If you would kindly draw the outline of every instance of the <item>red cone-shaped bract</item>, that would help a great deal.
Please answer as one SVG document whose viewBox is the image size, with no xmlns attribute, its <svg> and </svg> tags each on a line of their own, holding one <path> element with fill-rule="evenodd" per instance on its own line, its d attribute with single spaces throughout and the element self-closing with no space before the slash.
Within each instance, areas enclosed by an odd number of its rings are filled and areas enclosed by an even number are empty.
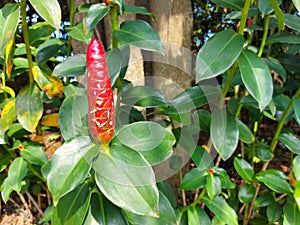
<svg viewBox="0 0 300 225">
<path fill-rule="evenodd" d="M 89 107 L 88 120 L 89 130 L 90 134 L 95 141 L 104 144 L 106 144 L 110 142 L 114 134 L 114 126 L 115 122 L 114 117 L 114 102 L 110 78 L 107 68 L 105 52 L 102 44 L 98 39 L 93 39 L 90 43 L 87 48 L 87 53 L 86 57 L 87 61 L 87 76 L 88 80 L 87 85 L 88 107 Z"/>
</svg>

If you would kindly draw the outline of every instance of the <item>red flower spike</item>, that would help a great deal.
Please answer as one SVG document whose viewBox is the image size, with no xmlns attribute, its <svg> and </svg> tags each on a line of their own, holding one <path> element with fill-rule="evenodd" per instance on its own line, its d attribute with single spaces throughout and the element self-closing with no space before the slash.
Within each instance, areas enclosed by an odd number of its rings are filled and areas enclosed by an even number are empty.
<svg viewBox="0 0 300 225">
<path fill-rule="evenodd" d="M 115 122 L 114 113 L 114 102 L 113 95 L 110 78 L 107 68 L 105 51 L 101 42 L 97 39 L 93 39 L 90 43 L 87 48 L 87 53 L 86 57 L 87 61 L 87 86 L 88 108 L 88 120 L 89 130 L 90 134 L 95 141 L 104 144 L 106 144 L 110 142 L 114 134 L 114 126 Z"/>
</svg>

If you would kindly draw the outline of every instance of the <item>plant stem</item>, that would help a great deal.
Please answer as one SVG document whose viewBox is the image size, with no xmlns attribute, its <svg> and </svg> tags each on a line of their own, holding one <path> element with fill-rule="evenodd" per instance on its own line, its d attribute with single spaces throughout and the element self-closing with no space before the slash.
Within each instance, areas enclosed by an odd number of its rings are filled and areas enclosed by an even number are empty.
<svg viewBox="0 0 300 225">
<path fill-rule="evenodd" d="M 264 23 L 264 30 L 262 39 L 260 47 L 257 55 L 258 55 L 260 58 L 262 54 L 265 46 L 268 33 L 269 25 L 270 15 L 268 15 L 270 14 L 266 15 Z"/>
<path fill-rule="evenodd" d="M 119 6 L 115 5 L 111 7 L 109 13 L 111 19 L 112 29 L 112 47 L 113 49 L 118 47 L 118 41 L 115 36 L 114 33 L 114 31 L 119 30 L 118 19 L 118 10 Z"/>
<path fill-rule="evenodd" d="M 28 63 L 29 71 L 29 80 L 30 84 L 32 84 L 34 83 L 34 79 L 32 71 L 33 69 L 33 62 L 31 53 L 29 37 L 27 24 L 26 17 L 27 17 L 26 12 L 26 0 L 21 0 L 20 3 L 21 10 L 22 24 L 22 28 L 23 36 L 25 44 L 26 51 Z"/>
<path fill-rule="evenodd" d="M 244 34 L 244 30 L 246 23 L 248 15 L 249 9 L 251 4 L 251 0 L 245 0 L 244 7 L 242 10 L 242 16 L 240 22 L 240 24 L 238 32 L 241 36 L 242 35 Z"/>
<path fill-rule="evenodd" d="M 203 188 L 201 192 L 196 199 L 196 200 L 189 205 L 182 208 L 182 212 L 188 211 L 187 210 L 191 207 L 195 207 L 201 200 L 205 194 L 206 190 L 206 188 Z"/>
</svg>

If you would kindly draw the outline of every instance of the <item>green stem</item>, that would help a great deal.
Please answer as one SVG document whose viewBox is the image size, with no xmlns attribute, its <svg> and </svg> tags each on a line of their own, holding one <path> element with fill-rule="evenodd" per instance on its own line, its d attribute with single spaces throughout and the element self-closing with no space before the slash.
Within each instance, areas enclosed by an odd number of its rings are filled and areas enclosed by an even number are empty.
<svg viewBox="0 0 300 225">
<path fill-rule="evenodd" d="M 205 194 L 206 192 L 206 188 L 203 188 L 201 192 L 196 199 L 196 200 L 189 205 L 185 207 L 182 208 L 182 212 L 188 211 L 187 210 L 191 207 L 195 207 L 201 200 Z"/>
<path fill-rule="evenodd" d="M 245 207 L 244 216 L 243 221 L 243 225 L 247 225 L 248 223 L 247 218 L 247 214 L 249 207 L 249 203 L 247 203 Z"/>
<path fill-rule="evenodd" d="M 249 9 L 251 4 L 251 0 L 245 0 L 244 8 L 243 8 L 242 12 L 242 16 L 240 22 L 240 24 L 238 32 L 241 36 L 242 35 L 244 34 L 244 30 L 246 23 L 248 15 Z"/>
<path fill-rule="evenodd" d="M 258 52 L 258 56 L 261 57 L 262 54 L 265 46 L 268 34 L 269 25 L 270 15 L 268 15 L 270 14 L 266 15 L 264 23 L 264 30 L 262 39 L 260 47 Z"/>
<path fill-rule="evenodd" d="M 36 172 L 36 170 L 32 165 L 31 163 L 27 163 L 28 168 L 32 171 L 33 174 L 41 180 L 41 181 L 46 182 L 46 181 L 38 172 L 37 170 Z"/>
<path fill-rule="evenodd" d="M 25 44 L 26 51 L 28 63 L 29 71 L 29 80 L 30 84 L 32 84 L 34 83 L 34 79 L 32 71 L 33 69 L 33 62 L 31 53 L 29 37 L 27 24 L 26 17 L 27 17 L 26 12 L 26 0 L 21 0 L 20 3 L 21 10 L 22 24 L 22 28 L 23 36 Z"/>
<path fill-rule="evenodd" d="M 111 19 L 112 29 L 112 48 L 117 48 L 118 46 L 118 41 L 115 36 L 114 33 L 114 31 L 119 30 L 118 17 L 118 10 L 119 6 L 115 5 L 110 8 L 109 14 Z"/>
</svg>

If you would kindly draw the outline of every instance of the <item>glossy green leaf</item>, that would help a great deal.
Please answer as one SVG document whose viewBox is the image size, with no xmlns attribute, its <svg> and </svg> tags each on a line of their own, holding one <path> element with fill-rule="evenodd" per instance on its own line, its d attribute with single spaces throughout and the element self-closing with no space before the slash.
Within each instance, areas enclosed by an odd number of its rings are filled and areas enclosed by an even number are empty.
<svg viewBox="0 0 300 225">
<path fill-rule="evenodd" d="M 221 97 L 221 92 L 220 87 L 216 86 L 197 85 L 197 86 L 192 87 L 185 90 L 181 93 L 179 94 L 170 101 L 171 107 L 169 110 L 170 112 L 168 113 L 184 113 L 189 112 L 194 109 L 198 108 L 209 103 L 215 102 L 215 101 Z"/>
<path fill-rule="evenodd" d="M 57 76 L 70 77 L 75 77 L 85 75 L 86 67 L 86 56 L 83 54 L 77 54 L 77 55 L 69 57 L 64 61 L 56 66 L 53 71 L 53 74 Z"/>
<path fill-rule="evenodd" d="M 293 225 L 300 224 L 300 212 L 296 204 L 293 204 L 289 203 L 285 205 L 283 209 L 284 216 L 283 221 L 283 225 Z"/>
<path fill-rule="evenodd" d="M 128 20 L 124 22 L 120 25 L 120 30 L 116 31 L 114 31 L 114 36 L 118 39 L 121 44 L 130 44 L 145 50 L 153 51 L 157 51 L 163 53 L 164 53 L 164 49 L 161 42 L 160 38 L 158 34 L 147 22 L 140 20 Z"/>
<path fill-rule="evenodd" d="M 83 184 L 79 186 L 71 192 L 61 198 L 56 207 L 54 207 L 54 212 L 52 216 L 51 223 L 57 225 L 67 225 L 82 224 L 89 208 L 89 205 L 91 197 L 91 184 L 87 183 L 83 183 Z"/>
<path fill-rule="evenodd" d="M 283 33 L 275 34 L 271 36 L 267 39 L 267 44 L 277 43 L 281 43 L 296 44 L 300 44 L 300 36 L 286 32 L 281 32 Z"/>
<path fill-rule="evenodd" d="M 125 217 L 120 209 L 114 205 L 109 201 L 101 194 L 97 192 L 93 193 L 91 199 L 88 213 L 83 224 L 84 225 L 118 225 L 128 225 L 128 223 Z"/>
<path fill-rule="evenodd" d="M 2 52 L 7 45 L 13 38 L 15 34 L 19 20 L 20 12 L 19 8 L 19 4 L 13 3 L 6 3 L 3 8 L 0 9 L 0 55 L 2 55 Z"/>
<path fill-rule="evenodd" d="M 197 110 L 194 115 L 193 117 L 197 124 L 197 120 L 199 124 L 201 130 L 208 132 L 210 131 L 211 116 L 209 112 L 205 110 L 201 109 L 202 110 Z"/>
<path fill-rule="evenodd" d="M 293 193 L 293 191 L 290 185 L 290 184 L 285 180 L 289 178 L 285 176 L 281 171 L 277 170 L 273 170 L 269 169 L 269 170 L 259 172 L 256 176 L 256 179 L 261 182 L 263 183 L 269 188 L 274 191 L 278 193 L 285 193 L 289 194 Z"/>
<path fill-rule="evenodd" d="M 288 149 L 294 153 L 299 155 L 300 153 L 300 141 L 297 137 L 290 133 L 282 133 L 278 138 L 278 140 L 284 144 Z"/>
<path fill-rule="evenodd" d="M 97 185 L 103 194 L 114 204 L 130 212 L 140 215 L 145 215 L 158 217 L 158 191 L 153 170 L 149 163 L 136 151 L 124 146 L 116 144 L 110 146 L 109 151 L 103 151 L 93 162 L 93 168 L 95 172 L 95 176 Z"/>
<path fill-rule="evenodd" d="M 243 37 L 232 30 L 231 29 L 227 29 L 216 34 L 211 38 L 203 45 L 198 53 L 196 61 L 196 82 L 206 79 L 214 77 L 224 72 L 231 67 L 240 54 L 242 50 L 244 42 Z"/>
<path fill-rule="evenodd" d="M 243 8 L 244 4 L 245 3 L 241 0 L 213 0 L 211 1 L 219 6 L 226 8 L 230 8 L 236 10 L 241 10 Z"/>
<path fill-rule="evenodd" d="M 172 206 L 166 197 L 160 192 L 159 195 L 159 207 L 158 205 L 159 211 L 159 216 L 158 218 L 147 216 L 136 215 L 136 214 L 125 211 L 126 217 L 127 217 L 130 224 L 135 225 L 141 225 L 139 224 L 148 225 L 172 225 L 176 224 L 176 218 L 174 210 Z"/>
<path fill-rule="evenodd" d="M 267 217 L 270 224 L 273 224 L 279 220 L 281 216 L 282 212 L 282 208 L 279 202 L 275 202 L 273 203 L 269 205 L 268 204 L 267 211 Z"/>
<path fill-rule="evenodd" d="M 112 143 L 120 142 L 119 143 L 137 151 L 144 156 L 147 161 L 152 165 L 154 165 L 164 161 L 172 155 L 172 147 L 175 142 L 175 138 L 171 132 L 157 123 L 145 121 L 141 121 L 127 125 L 118 130 Z"/>
<path fill-rule="evenodd" d="M 106 56 L 108 71 L 110 76 L 111 84 L 114 85 L 115 83 L 115 82 L 119 76 L 123 66 L 123 60 L 121 48 L 116 48 L 112 50 L 108 52 L 107 52 Z"/>
<path fill-rule="evenodd" d="M 245 184 L 241 186 L 238 193 L 238 198 L 241 203 L 246 204 L 250 203 L 253 200 L 255 193 L 256 190 L 254 186 L 247 184 Z"/>
<path fill-rule="evenodd" d="M 32 46 L 38 47 L 41 44 L 50 38 L 55 29 L 51 26 L 45 22 L 39 22 L 34 24 L 29 28 L 28 32 L 30 44 Z"/>
<path fill-rule="evenodd" d="M 163 94 L 158 90 L 153 87 L 149 86 L 136 86 L 129 89 L 122 93 L 122 103 L 130 105 L 133 105 L 147 107 L 156 107 L 166 105 L 167 103 L 166 99 L 165 99 Z"/>
<path fill-rule="evenodd" d="M 51 57 L 56 56 L 59 50 L 63 47 L 65 43 L 59 39 L 55 38 L 53 39 L 49 39 L 47 40 L 37 48 L 36 59 L 39 65 L 47 62 Z"/>
<path fill-rule="evenodd" d="M 294 194 L 293 195 L 296 202 L 298 206 L 298 207 L 300 211 L 300 181 L 298 181 L 295 186 Z"/>
<path fill-rule="evenodd" d="M 10 195 L 13 191 L 13 190 L 11 186 L 8 178 L 4 179 L 4 180 L 1 186 L 1 196 L 5 204 L 6 203 L 8 203 L 6 202 L 10 199 Z"/>
<path fill-rule="evenodd" d="M 300 97 L 298 97 L 294 96 L 293 99 L 293 105 L 295 117 L 299 125 L 300 123 Z"/>
<path fill-rule="evenodd" d="M 284 21 L 287 27 L 288 27 L 296 31 L 299 31 L 300 29 L 300 18 L 297 16 L 292 15 L 290 14 L 284 13 Z"/>
<path fill-rule="evenodd" d="M 299 62 L 300 56 L 296 54 L 288 53 L 283 53 L 279 55 L 278 60 L 285 66 L 286 70 L 292 74 L 293 75 L 300 73 L 300 66 Z M 293 89 L 294 89 L 298 88 L 299 84 L 300 83 L 296 82 L 290 87 Z M 296 45 L 291 45 L 294 46 Z"/>
<path fill-rule="evenodd" d="M 87 96 L 71 95 L 65 99 L 60 108 L 58 120 L 63 138 L 67 141 L 75 138 L 79 136 L 87 134 L 87 126 L 84 121 L 86 121 L 84 119 L 87 114 L 88 109 L 87 102 Z"/>
<path fill-rule="evenodd" d="M 267 162 L 272 160 L 274 156 L 274 153 L 268 148 L 258 148 L 257 153 L 258 158 L 264 162 Z"/>
<path fill-rule="evenodd" d="M 21 90 L 18 95 L 16 101 L 16 108 L 17 116 L 18 120 L 27 131 L 33 132 L 38 124 L 43 112 L 43 105 L 39 88 L 34 84 L 30 85 L 28 85 L 22 89 Z"/>
<path fill-rule="evenodd" d="M 258 103 L 261 111 L 269 104 L 272 98 L 273 92 L 273 81 L 268 67 L 263 60 L 254 53 L 250 51 L 244 51 L 239 58 L 239 67 L 241 72 L 241 76 L 244 84 L 251 95 Z"/>
<path fill-rule="evenodd" d="M 81 41 L 86 44 L 88 44 L 90 41 L 92 37 L 92 32 L 90 32 L 86 34 L 84 33 L 84 29 L 83 24 L 84 23 L 80 22 L 75 25 L 76 26 L 70 27 L 66 27 L 66 31 L 68 31 L 68 34 L 74 39 Z"/>
<path fill-rule="evenodd" d="M 269 0 L 269 2 L 274 10 L 278 25 L 278 30 L 281 31 L 284 29 L 284 15 L 282 11 L 279 6 L 281 4 L 278 4 L 278 0 Z"/>
<path fill-rule="evenodd" d="M 225 19 L 241 19 L 242 15 L 242 11 L 240 10 L 236 11 L 233 11 L 228 13 L 225 17 Z M 255 16 L 253 15 L 258 15 L 260 11 L 256 8 L 250 8 L 248 12 L 248 18 Z"/>
<path fill-rule="evenodd" d="M 140 6 L 130 5 L 124 5 L 124 9 L 123 13 L 126 14 L 130 14 L 134 13 L 137 14 L 146 15 L 152 18 L 153 19 L 155 19 L 155 14 L 148 12 L 149 11 L 145 8 Z"/>
<path fill-rule="evenodd" d="M 223 198 L 219 197 L 219 196 L 211 200 L 206 196 L 204 196 L 202 200 L 203 200 L 204 203 L 215 215 L 217 217 L 222 221 L 229 225 L 238 225 L 238 223 L 237 216 L 235 212 Z"/>
<path fill-rule="evenodd" d="M 211 200 L 217 196 L 221 193 L 221 181 L 219 177 L 212 174 L 208 174 L 206 177 L 206 185 L 205 185 L 207 193 Z"/>
<path fill-rule="evenodd" d="M 299 13 L 300 11 L 300 1 L 298 0 L 292 0 L 294 4 L 294 5 L 298 11 Z"/>
<path fill-rule="evenodd" d="M 10 187 L 18 193 L 20 193 L 22 186 L 22 182 L 27 173 L 28 169 L 27 168 L 27 163 L 22 157 L 18 157 L 14 159 L 9 168 L 7 177 Z"/>
<path fill-rule="evenodd" d="M 212 168 L 214 164 L 213 159 L 213 158 L 204 148 L 200 146 L 196 146 L 196 147 L 193 153 L 191 158 L 197 167 L 208 170 L 208 169 Z"/>
<path fill-rule="evenodd" d="M 250 144 L 248 143 L 252 143 L 254 141 L 254 137 L 251 131 L 248 127 L 248 126 L 243 123 L 242 121 L 238 120 L 237 119 L 237 123 L 239 132 L 239 139 L 244 142 Z"/>
<path fill-rule="evenodd" d="M 88 174 L 91 167 L 90 163 L 92 159 L 100 149 L 96 145 L 94 148 L 89 136 L 83 136 L 69 142 L 65 142 L 62 146 L 57 149 L 52 157 L 51 164 L 51 168 L 49 173 L 47 177 L 48 186 L 53 198 L 54 205 L 56 205 L 61 197 L 65 195 L 75 189 L 85 179 Z"/>
<path fill-rule="evenodd" d="M 15 105 L 16 99 L 14 98 L 9 100 L 8 100 L 5 105 L 4 105 L 1 113 L 0 126 L 0 134 L 4 134 L 10 127 L 16 119 L 16 110 Z"/>
<path fill-rule="evenodd" d="M 268 66 L 270 70 L 274 70 L 283 80 L 284 83 L 286 80 L 286 71 L 285 69 L 276 58 L 269 57 L 267 58 L 263 58 L 265 62 Z"/>
<path fill-rule="evenodd" d="M 204 187 L 206 183 L 206 177 L 208 174 L 207 170 L 205 170 L 201 168 L 193 168 L 185 175 L 182 181 L 180 188 L 186 190 L 195 190 Z"/>
<path fill-rule="evenodd" d="M 0 157 L 1 155 L 0 160 L 0 172 L 1 172 L 7 168 L 10 163 L 11 159 L 12 161 L 12 156 L 9 154 L 2 155 L 1 153 Z"/>
<path fill-rule="evenodd" d="M 168 200 L 174 209 L 175 207 L 176 209 L 176 197 L 173 191 L 172 186 L 168 183 L 164 181 L 162 181 L 157 184 L 158 186 L 159 191 L 162 192 L 162 193 Z"/>
<path fill-rule="evenodd" d="M 218 167 L 213 167 L 214 173 L 215 174 L 220 178 L 221 182 L 221 188 L 231 189 L 235 188 L 235 183 L 232 182 L 231 179 L 227 173 L 225 169 Z"/>
<path fill-rule="evenodd" d="M 100 20 L 104 18 L 104 16 L 108 13 L 110 8 L 104 3 L 97 3 L 91 5 L 88 10 L 87 15 L 84 19 L 83 22 L 84 33 L 87 34 L 91 32 L 97 25 L 100 21 Z"/>
<path fill-rule="evenodd" d="M 271 3 L 270 5 L 270 1 L 263 0 L 259 0 L 258 3 L 258 7 L 261 13 L 262 13 L 262 17 L 264 17 L 266 15 L 271 13 L 272 11 L 273 13 L 273 9 Z M 277 4 L 279 5 L 281 4 L 281 0 L 277 0 Z"/>
<path fill-rule="evenodd" d="M 30 146 L 26 146 L 22 151 L 21 149 L 20 154 L 24 159 L 32 164 L 39 165 L 41 166 L 48 162 L 48 158 L 41 146 L 28 145 Z"/>
<path fill-rule="evenodd" d="M 56 0 L 46 0 L 42 1 L 38 0 L 29 0 L 29 1 L 34 8 L 43 19 L 49 24 L 57 30 L 59 30 L 61 22 L 61 9 L 58 1 Z"/>
<path fill-rule="evenodd" d="M 269 192 L 261 193 L 263 194 L 259 195 L 255 202 L 254 206 L 257 207 L 264 207 L 269 205 L 274 202 L 275 202 L 275 199 L 273 194 L 270 190 Z"/>
<path fill-rule="evenodd" d="M 300 156 L 297 155 L 294 159 L 292 163 L 292 168 L 293 174 L 296 180 L 299 181 L 300 179 Z"/>
<path fill-rule="evenodd" d="M 189 207 L 188 210 L 188 223 L 191 225 L 211 225 L 211 222 L 209 217 L 206 213 L 202 208 L 198 206 L 193 206 L 195 207 Z"/>
<path fill-rule="evenodd" d="M 216 109 L 212 112 L 211 117 L 211 125 L 210 130 L 212 142 L 217 151 L 221 156 L 223 160 L 230 158 L 232 154 L 233 154 L 237 147 L 239 135 L 236 119 L 229 113 L 224 110 Z"/>
<path fill-rule="evenodd" d="M 254 171 L 250 164 L 245 160 L 244 159 L 235 157 L 234 160 L 234 167 L 237 172 L 240 176 L 241 177 L 245 180 L 249 182 L 252 182 L 253 179 L 255 174 L 254 175 Z"/>
</svg>

